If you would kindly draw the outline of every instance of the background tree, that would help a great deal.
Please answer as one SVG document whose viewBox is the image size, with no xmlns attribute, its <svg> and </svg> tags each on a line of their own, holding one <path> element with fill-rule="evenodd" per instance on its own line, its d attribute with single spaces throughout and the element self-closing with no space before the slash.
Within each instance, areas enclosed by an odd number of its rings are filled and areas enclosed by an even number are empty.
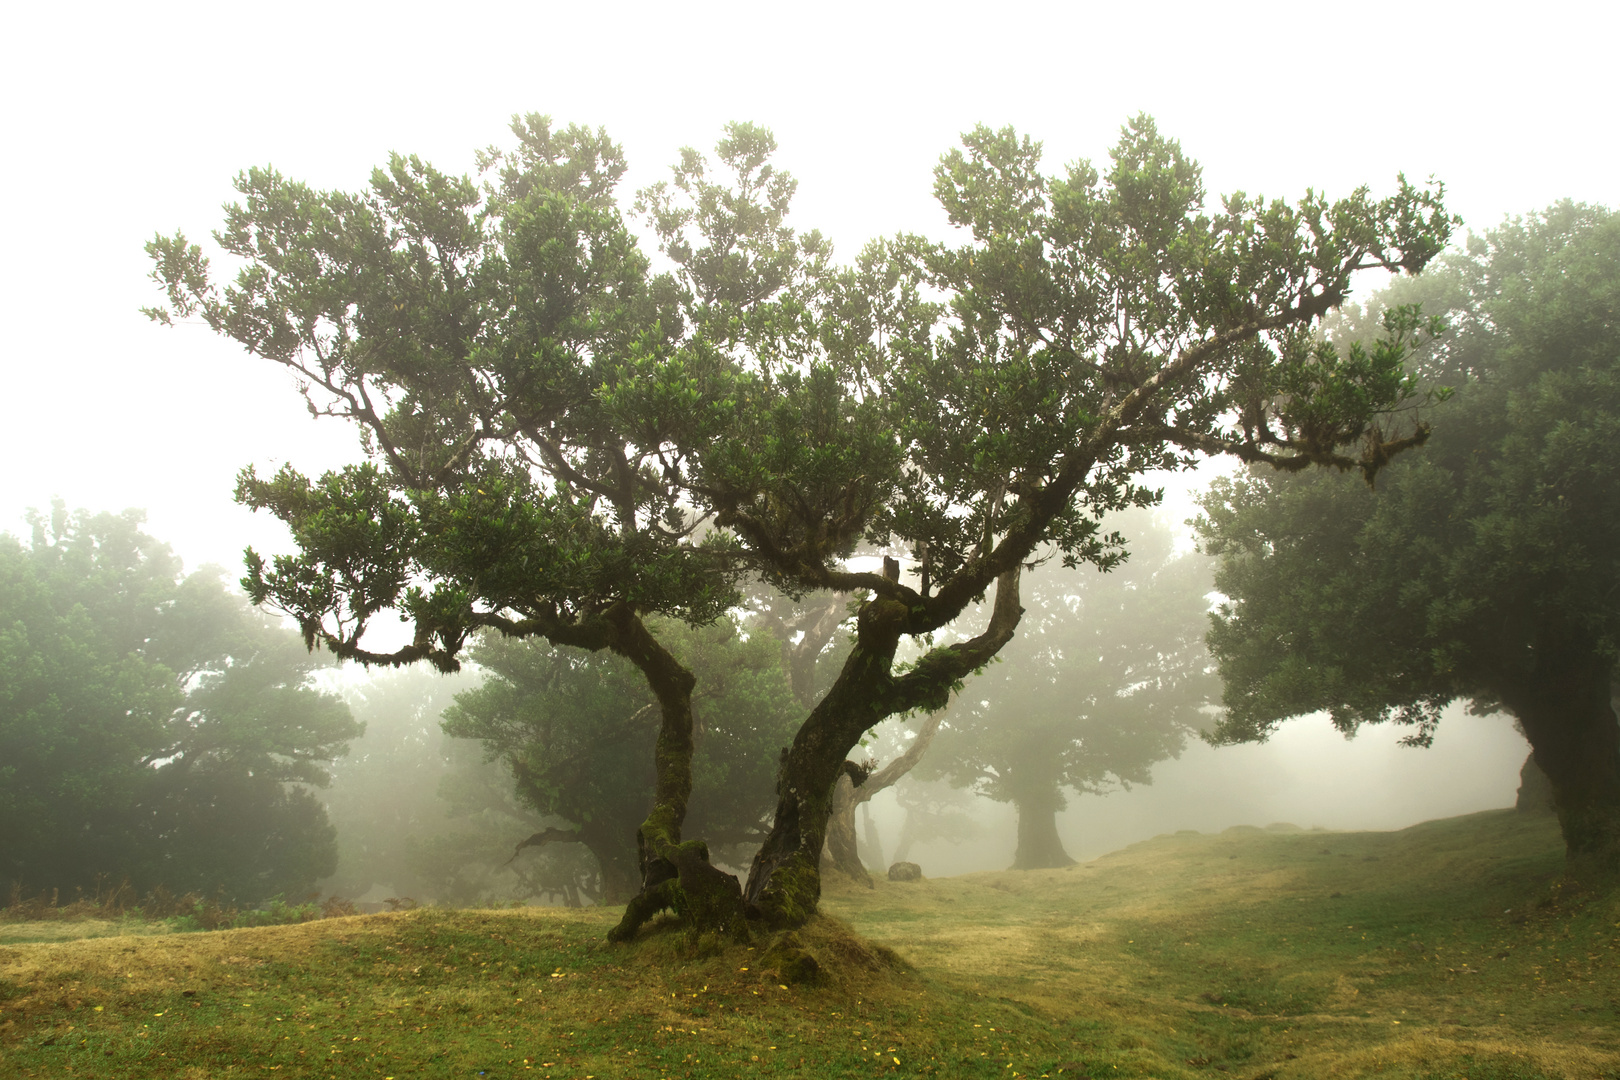
<svg viewBox="0 0 1620 1080">
<path fill-rule="evenodd" d="M 626 938 L 657 909 L 678 905 L 695 923 L 742 933 L 744 913 L 791 925 L 814 911 L 830 795 L 852 747 L 886 716 L 942 708 L 953 688 L 1010 640 L 1019 617 L 1017 570 L 1037 548 L 1055 544 L 1067 561 L 1111 564 L 1123 541 L 1098 531 L 1102 513 L 1154 500 L 1140 474 L 1220 452 L 1297 469 L 1318 462 L 1375 471 L 1424 433 L 1399 411 L 1413 399 L 1399 362 L 1414 326 L 1399 324 L 1381 347 L 1339 355 L 1302 331 L 1343 300 L 1358 269 L 1420 269 L 1450 235 L 1438 194 L 1405 184 L 1392 197 L 1267 203 L 1235 195 L 1208 214 L 1198 167 L 1144 117 L 1127 126 L 1106 175 L 1084 162 L 1057 180 L 1041 175 L 1037 143 L 980 128 L 941 163 L 935 190 L 966 243 L 881 242 L 835 273 L 825 241 L 785 225 L 794 183 L 768 162 L 775 142 L 762 128 L 732 124 L 717 147 L 717 167 L 693 150 L 638 202 L 674 272 L 654 276 L 611 203 L 623 156 L 603 135 L 531 117 L 514 123 L 517 151 L 483 156 L 492 179 L 482 188 L 397 156 L 363 195 L 314 191 L 266 170 L 245 173 L 218 242 L 246 266 L 227 290 L 211 285 L 203 252 L 178 235 L 149 245 L 169 301 L 154 317 L 192 316 L 297 373 L 314 409 L 356 422 L 374 461 L 312 482 L 290 470 L 269 481 L 245 474 L 239 497 L 286 520 L 300 551 L 249 565 L 250 592 L 297 615 L 308 638 L 366 662 L 454 664 L 469 635 L 481 629 L 618 653 L 639 667 L 661 706 L 654 804 L 638 835 L 642 887 L 613 936 Z M 733 605 L 744 569 L 797 597 L 819 590 L 865 595 L 848 660 L 781 758 L 773 823 L 742 893 L 682 831 L 692 782 L 692 677 L 646 627 L 649 614 L 705 625 Z M 998 602 L 983 634 L 930 649 L 905 672 L 893 667 L 898 643 L 943 629 L 994 585 Z M 861 540 L 909 548 L 918 578 L 849 571 L 843 561 Z M 409 647 L 377 654 L 361 641 L 371 617 L 398 607 L 416 631 Z"/>
<path fill-rule="evenodd" d="M 653 752 L 659 725 L 655 701 L 638 669 L 620 658 L 493 636 L 480 642 L 469 654 L 489 675 L 480 687 L 462 692 L 445 714 L 444 730 L 455 737 L 478 740 L 509 769 L 521 801 L 559 824 L 535 831 L 518 848 L 577 842 L 589 850 L 600 866 L 603 899 L 623 903 L 639 890 L 640 876 L 634 838 L 652 803 L 655 782 Z M 764 837 L 774 776 L 773 755 L 790 736 L 799 714 L 780 663 L 779 643 L 763 633 L 743 639 L 729 619 L 701 628 L 655 625 L 656 632 L 696 680 L 692 700 L 694 723 L 693 788 L 687 822 L 710 840 L 716 854 L 736 862 Z"/>
<path fill-rule="evenodd" d="M 965 790 L 953 787 L 943 780 L 923 781 L 912 772 L 896 788 L 896 802 L 904 815 L 890 862 L 909 861 L 913 846 L 941 841 L 958 844 L 979 838 L 983 831 L 977 816 L 974 797 Z M 870 814 L 864 813 L 862 840 L 874 866 L 883 866 L 881 838 Z"/>
<path fill-rule="evenodd" d="M 1203 642 L 1211 586 L 1209 560 L 1191 554 L 1175 555 L 1175 537 L 1164 522 L 1140 511 L 1115 522 L 1134 536 L 1130 558 L 1105 574 L 1090 568 L 1038 570 L 1024 591 L 1028 609 L 1018 636 L 956 702 L 917 775 L 922 779 L 944 778 L 994 800 L 1014 804 L 1019 819 L 1013 869 L 1042 869 L 1073 864 L 1058 835 L 1055 816 L 1066 806 L 1065 791 L 1098 793 L 1119 786 L 1150 783 L 1153 764 L 1180 752 L 1188 735 L 1203 726 L 1219 686 Z"/>
<path fill-rule="evenodd" d="M 0 876 L 13 885 L 31 889 L 90 887 L 98 876 L 128 876 L 136 887 L 215 893 L 249 903 L 277 894 L 302 894 L 335 863 L 333 831 L 311 789 L 326 782 L 325 766 L 359 731 L 342 702 L 312 685 L 322 659 L 225 589 L 212 569 L 179 580 L 180 564 L 167 547 L 140 531 L 141 514 L 69 514 L 59 502 L 49 519 L 34 514 L 30 544 L 0 536 L 0 606 L 6 631 L 0 637 Z"/>
<path fill-rule="evenodd" d="M 1366 317 L 1343 328 L 1351 336 L 1367 321 L 1415 300 L 1451 319 L 1453 331 L 1414 359 L 1422 379 L 1456 388 L 1428 448 L 1387 472 L 1376 493 L 1340 477 L 1249 475 L 1216 486 L 1207 498 L 1201 527 L 1205 548 L 1221 558 L 1216 586 L 1228 597 L 1209 639 L 1227 686 L 1219 741 L 1259 741 L 1287 717 L 1326 708 L 1341 731 L 1390 720 L 1415 726 L 1407 741 L 1427 746 L 1443 705 L 1460 697 L 1476 711 L 1504 709 L 1517 719 L 1552 784 L 1572 869 L 1612 873 L 1620 864 L 1620 735 L 1612 702 L 1620 612 L 1620 319 L 1620 217 L 1605 209 L 1563 203 L 1470 239 L 1466 252 L 1446 256 L 1438 269 L 1378 296 Z"/>
<path fill-rule="evenodd" d="M 388 897 L 448 903 L 497 894 L 503 899 L 516 899 L 511 882 L 498 882 L 492 870 L 509 857 L 511 832 L 539 825 L 531 813 L 518 822 L 470 822 L 459 817 L 443 789 L 477 789 L 485 782 L 510 787 L 500 767 L 482 763 L 481 747 L 451 739 L 440 728 L 441 715 L 458 691 L 475 687 L 480 679 L 472 670 L 448 676 L 427 667 L 378 673 L 345 689 L 345 699 L 366 732 L 332 768 L 332 781 L 320 796 L 337 831 L 338 867 L 322 887 L 337 895 L 374 903 Z M 474 871 L 466 856 L 474 851 L 486 855 L 487 872 Z M 445 866 L 440 851 L 454 855 L 455 866 Z M 455 882 L 454 899 L 444 883 Z"/>
<path fill-rule="evenodd" d="M 832 794 L 823 857 L 823 869 L 829 865 L 870 888 L 873 884 L 865 867 L 855 829 L 856 810 L 864 808 L 867 837 L 866 847 L 868 856 L 882 864 L 881 845 L 874 842 L 876 834 L 870 816 L 869 804 L 872 798 L 909 775 L 927 752 L 939 728 L 942 715 L 936 712 L 923 719 L 915 731 L 905 731 L 901 745 L 889 748 L 893 755 L 880 767 L 875 757 L 840 774 Z"/>
</svg>

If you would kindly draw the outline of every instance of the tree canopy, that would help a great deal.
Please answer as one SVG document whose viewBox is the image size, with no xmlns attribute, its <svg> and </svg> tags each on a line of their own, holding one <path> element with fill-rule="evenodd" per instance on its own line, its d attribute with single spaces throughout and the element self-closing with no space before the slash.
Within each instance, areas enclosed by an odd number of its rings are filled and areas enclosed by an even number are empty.
<svg viewBox="0 0 1620 1080">
<path fill-rule="evenodd" d="M 1394 286 L 1339 330 L 1353 336 L 1379 315 L 1416 301 L 1450 321 L 1453 330 L 1413 357 L 1414 376 L 1455 389 L 1424 452 L 1404 459 L 1381 476 L 1377 493 L 1329 474 L 1291 477 L 1254 473 L 1217 486 L 1205 502 L 1204 545 L 1222 559 L 1216 585 L 1229 598 L 1209 639 L 1228 687 L 1218 737 L 1228 742 L 1262 739 L 1287 717 L 1326 708 L 1341 731 L 1391 719 L 1414 726 L 1408 741 L 1427 745 L 1444 704 L 1464 698 L 1476 712 L 1504 709 L 1518 719 L 1554 789 L 1569 854 L 1578 862 L 1620 869 L 1620 736 L 1611 702 L 1620 621 L 1620 337 L 1620 218 L 1607 209 L 1563 203 L 1476 236 L 1419 279 Z"/>
<path fill-rule="evenodd" d="M 639 667 L 660 705 L 654 807 L 640 830 L 642 889 L 614 936 L 626 937 L 657 909 L 675 905 L 695 923 L 744 934 L 744 915 L 795 924 L 814 910 L 829 795 L 857 740 L 885 716 L 943 707 L 952 688 L 1010 641 L 1019 616 L 1018 570 L 1038 547 L 1054 545 L 1068 562 L 1111 565 L 1125 542 L 1098 529 L 1103 513 L 1155 500 L 1142 475 L 1219 452 L 1296 469 L 1323 462 L 1372 474 L 1427 432 L 1407 411 L 1418 391 L 1400 364 L 1417 324 L 1395 324 L 1380 345 L 1337 352 L 1305 331 L 1347 297 L 1352 274 L 1366 268 L 1417 271 L 1445 244 L 1452 227 L 1437 186 L 1287 203 L 1234 194 L 1208 210 L 1198 166 L 1144 116 L 1129 122 L 1105 168 L 1080 161 L 1055 178 L 1040 172 L 1040 145 L 1010 130 L 976 129 L 940 161 L 934 187 L 958 240 L 885 239 L 838 267 L 824 239 L 786 224 L 794 182 L 770 163 L 775 140 L 759 126 L 730 124 L 711 159 L 687 149 L 667 182 L 639 193 L 634 206 L 671 269 L 656 273 L 613 200 L 625 159 L 606 134 L 530 116 L 514 120 L 515 148 L 482 154 L 483 184 L 395 155 L 363 192 L 318 191 L 267 169 L 245 172 L 216 243 L 243 267 L 231 285 L 214 284 L 204 252 L 178 234 L 148 245 L 167 302 L 150 313 L 160 321 L 192 316 L 296 375 L 312 410 L 356 424 L 369 462 L 310 480 L 289 467 L 270 479 L 244 472 L 238 498 L 287 522 L 297 552 L 249 560 L 249 592 L 298 616 L 308 640 L 373 664 L 428 660 L 448 669 L 477 630 L 618 653 Z M 781 757 L 773 825 L 741 893 L 681 831 L 692 786 L 692 676 L 647 628 L 649 615 L 707 624 L 734 605 L 745 570 L 794 595 L 822 589 L 864 596 L 847 662 Z M 994 587 L 993 617 L 982 634 L 926 650 L 914 666 L 895 668 L 897 644 L 941 630 Z M 412 643 L 386 653 L 366 648 L 365 627 L 390 608 L 413 624 Z M 863 539 L 910 554 L 907 572 L 861 572 L 843 561 Z"/>
<path fill-rule="evenodd" d="M 135 888 L 224 893 L 228 900 L 255 902 L 283 892 L 299 894 L 333 870 L 334 832 L 309 788 L 326 782 L 325 766 L 360 731 L 339 699 L 314 687 L 310 679 L 323 660 L 223 588 L 214 569 L 180 579 L 181 565 L 169 548 L 141 531 L 142 514 L 69 514 L 59 502 L 49 516 L 31 514 L 28 543 L 0 535 L 0 875 L 0 882 L 24 889 L 91 888 L 99 877 L 128 877 Z"/>
<path fill-rule="evenodd" d="M 917 774 L 920 779 L 943 778 L 997 801 L 1013 803 L 1018 813 L 1018 846 L 1011 865 L 1017 870 L 1072 865 L 1057 833 L 1055 815 L 1066 806 L 1065 790 L 1100 793 L 1118 785 L 1149 784 L 1154 763 L 1179 754 L 1188 736 L 1205 726 L 1219 686 L 1203 643 L 1211 586 L 1208 559 L 1174 552 L 1174 537 L 1165 523 L 1138 511 L 1121 523 L 1134 537 L 1129 559 L 1106 574 L 1090 567 L 1039 573 L 1024 594 L 1028 610 L 1016 638 L 954 704 Z"/>
</svg>

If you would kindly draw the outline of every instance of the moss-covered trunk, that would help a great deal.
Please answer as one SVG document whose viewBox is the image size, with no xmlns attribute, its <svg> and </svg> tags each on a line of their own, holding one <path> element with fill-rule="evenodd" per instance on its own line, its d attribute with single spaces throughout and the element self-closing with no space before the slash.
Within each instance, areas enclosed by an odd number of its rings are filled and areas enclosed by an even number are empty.
<svg viewBox="0 0 1620 1080">
<path fill-rule="evenodd" d="M 738 879 L 710 865 L 707 846 L 700 840 L 682 842 L 681 832 L 692 788 L 693 726 L 691 698 L 696 678 L 659 643 L 636 615 L 624 609 L 613 613 L 614 649 L 637 664 L 647 679 L 660 707 L 661 721 L 656 747 L 656 775 L 653 807 L 636 835 L 641 890 L 629 900 L 622 920 L 609 934 L 611 941 L 629 940 L 645 921 L 661 910 L 674 909 L 697 931 L 725 932 L 735 937 L 747 937 Z"/>
<path fill-rule="evenodd" d="M 1611 878 L 1620 874 L 1620 728 L 1610 695 L 1615 663 L 1593 646 L 1542 650 L 1528 676 L 1513 680 L 1501 695 L 1520 722 L 1532 746 L 1534 758 L 1551 783 L 1571 873 L 1577 877 Z"/>
<path fill-rule="evenodd" d="M 801 926 L 817 908 L 820 892 L 820 862 L 837 779 L 844 770 L 846 757 L 866 731 L 890 716 L 917 709 L 933 712 L 943 708 L 960 680 L 991 659 L 1012 636 L 1022 612 L 1018 597 L 1018 570 L 999 576 L 995 604 L 987 630 L 970 640 L 932 649 L 902 676 L 893 674 L 894 653 L 908 625 L 909 608 L 901 601 L 880 597 L 865 603 L 858 614 L 855 646 L 834 684 L 811 713 L 784 754 L 777 781 L 778 801 L 771 831 L 755 857 L 744 894 L 750 913 L 776 926 Z"/>
<path fill-rule="evenodd" d="M 903 604 L 879 598 L 866 604 L 859 613 L 856 645 L 838 679 L 812 711 L 785 752 L 777 781 L 778 800 L 772 829 L 754 858 L 744 896 L 752 911 L 776 926 L 801 926 L 816 909 L 820 892 L 819 864 L 832 805 L 834 784 L 843 772 L 845 759 L 864 733 L 890 714 L 883 704 L 905 613 Z"/>
</svg>

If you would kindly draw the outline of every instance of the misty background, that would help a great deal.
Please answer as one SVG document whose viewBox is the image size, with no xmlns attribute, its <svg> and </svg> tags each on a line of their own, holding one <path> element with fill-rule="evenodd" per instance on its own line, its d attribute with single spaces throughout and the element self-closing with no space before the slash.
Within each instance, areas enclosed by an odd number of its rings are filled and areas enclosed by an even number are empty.
<svg viewBox="0 0 1620 1080">
<path fill-rule="evenodd" d="M 231 502 L 236 471 L 291 461 L 311 475 L 359 456 L 350 428 L 309 419 L 285 375 L 195 325 L 166 332 L 137 313 L 155 298 L 142 245 L 156 232 L 207 235 L 238 171 L 265 163 L 320 187 L 355 189 L 390 151 L 417 153 L 447 169 L 472 171 L 474 149 L 502 140 L 511 113 L 532 110 L 605 129 L 628 153 L 627 191 L 662 178 L 682 145 L 708 146 L 730 119 L 770 126 L 781 148 L 776 161 L 800 181 L 792 221 L 825 232 L 845 257 L 882 231 L 946 232 L 930 188 L 933 163 L 973 123 L 1009 124 L 1045 143 L 1048 165 L 1105 154 L 1126 117 L 1147 111 L 1202 164 L 1208 189 L 1297 197 L 1309 186 L 1340 196 L 1364 180 L 1385 191 L 1399 172 L 1446 181 L 1448 203 L 1478 230 L 1562 198 L 1615 202 L 1609 53 L 1620 27 L 1615 9 L 1554 2 L 1512 19 L 1435 4 L 1367 4 L 1346 10 L 1288 4 L 1000 5 L 844 4 L 765 10 L 751 4 L 465 5 L 453 12 L 427 6 L 289 3 L 272 10 L 177 4 L 97 9 L 30 7 L 10 14 L 0 77 L 7 257 L 0 264 L 5 323 L 0 530 L 22 535 L 24 510 L 59 499 L 93 511 L 145 508 L 149 533 L 173 545 L 189 569 L 216 562 L 234 579 L 243 547 L 287 551 L 280 523 Z M 1292 722 L 1267 744 L 1213 749 L 1196 742 L 1155 768 L 1152 786 L 1072 798 L 1058 825 L 1067 852 L 1082 860 L 1162 832 L 1284 822 L 1335 829 L 1385 829 L 1512 803 L 1527 746 L 1504 717 L 1469 717 L 1453 709 L 1427 751 L 1396 746 L 1400 730 L 1372 727 L 1347 743 L 1322 717 Z M 931 876 L 1005 867 L 1012 851 L 1013 808 L 978 799 L 970 839 L 918 843 L 909 854 Z M 903 829 L 902 787 L 877 795 L 870 814 L 886 858 Z M 1198 478 L 1183 478 L 1167 500 L 1171 518 L 1186 518 Z M 336 772 L 382 751 L 375 727 Z M 364 674 L 344 671 L 331 684 L 363 695 Z M 528 822 L 505 823 L 507 852 Z"/>
</svg>

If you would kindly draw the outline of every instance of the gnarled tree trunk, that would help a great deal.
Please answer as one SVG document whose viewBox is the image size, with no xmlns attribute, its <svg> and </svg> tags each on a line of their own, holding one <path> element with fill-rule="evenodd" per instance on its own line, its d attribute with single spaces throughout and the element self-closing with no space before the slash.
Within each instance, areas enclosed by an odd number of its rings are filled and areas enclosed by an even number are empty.
<svg viewBox="0 0 1620 1080">
<path fill-rule="evenodd" d="M 855 830 L 855 815 L 858 804 L 857 789 L 850 775 L 841 772 L 835 784 L 827 828 L 821 870 L 824 877 L 829 870 L 836 870 L 872 889 L 873 884 L 867 869 L 860 859 Z"/>
<path fill-rule="evenodd" d="M 601 902 L 611 904 L 626 902 L 638 891 L 639 876 L 633 854 L 623 836 L 605 823 L 593 822 L 573 831 L 552 827 L 533 834 L 515 846 L 512 859 L 516 859 L 523 850 L 553 843 L 582 843 L 597 860 L 602 884 Z M 577 891 L 569 894 L 565 886 L 565 894 L 572 897 L 568 906 L 577 906 Z M 519 782 L 525 782 L 520 772 Z"/>
<path fill-rule="evenodd" d="M 663 647 L 632 612 L 616 611 L 614 649 L 637 664 L 647 678 L 661 710 L 661 724 L 656 745 L 655 803 L 636 836 L 642 888 L 628 903 L 622 920 L 609 934 L 610 941 L 628 941 L 645 922 L 661 910 L 674 909 L 697 931 L 722 932 L 743 940 L 748 936 L 738 879 L 710 865 L 707 845 L 700 841 L 681 842 L 681 830 L 692 788 L 691 766 L 694 748 L 691 697 L 696 678 Z"/>
<path fill-rule="evenodd" d="M 881 597 L 868 601 L 858 613 L 856 646 L 834 685 L 812 711 L 785 754 L 778 775 L 778 803 L 772 828 L 753 862 L 744 895 L 751 912 L 775 926 L 801 926 L 816 910 L 820 893 L 819 867 L 836 779 L 845 770 L 847 756 L 865 732 L 889 716 L 915 709 L 943 709 L 958 682 L 994 656 L 1011 638 L 1022 612 L 1018 599 L 1018 569 L 998 576 L 995 606 L 987 629 L 972 640 L 929 651 L 912 669 L 897 677 L 893 672 L 893 657 L 908 620 L 909 607 L 898 600 Z"/>
<path fill-rule="evenodd" d="M 1501 696 L 1521 724 L 1531 744 L 1535 761 L 1550 781 L 1566 849 L 1569 870 L 1573 877 L 1608 879 L 1620 874 L 1620 730 L 1612 700 L 1613 661 L 1587 642 L 1572 646 L 1540 649 L 1528 674 L 1505 680 Z"/>
</svg>

